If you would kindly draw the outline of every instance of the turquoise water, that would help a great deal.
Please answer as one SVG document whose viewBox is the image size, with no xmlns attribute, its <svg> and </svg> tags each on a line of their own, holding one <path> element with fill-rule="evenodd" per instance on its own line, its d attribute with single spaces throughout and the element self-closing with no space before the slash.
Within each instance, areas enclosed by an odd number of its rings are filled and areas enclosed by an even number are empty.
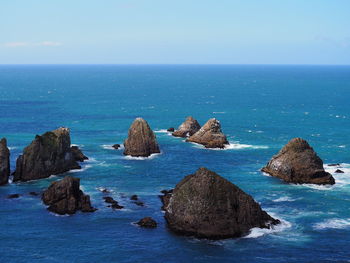
<svg viewBox="0 0 350 263">
<path fill-rule="evenodd" d="M 0 188 L 0 262 L 267 262 L 350 262 L 350 124 L 350 67 L 324 66 L 97 66 L 0 66 L 0 137 L 6 137 L 11 148 L 11 165 L 14 170 L 15 159 L 37 134 L 63 126 L 71 127 L 72 143 L 79 145 L 90 159 L 79 172 L 67 173 L 81 178 L 82 189 L 91 196 L 92 204 L 100 210 L 91 214 L 78 213 L 72 216 L 55 216 L 47 211 L 38 197 L 29 196 L 29 191 L 42 191 L 52 181 L 60 179 L 64 175 L 31 182 L 11 184 Z M 256 229 L 246 238 L 211 241 L 178 236 L 171 233 L 166 227 L 158 195 L 160 190 L 172 187 L 186 175 L 192 173 L 201 165 L 214 170 L 253 196 L 265 210 L 283 221 L 282 225 L 273 231 L 263 231 Z M 331 187 L 307 185 L 288 185 L 275 178 L 265 176 L 258 170 L 292 137 L 303 137 L 313 146 L 325 163 L 342 163 L 344 174 L 335 174 L 336 185 Z M 168 135 L 164 130 L 171 126 L 177 127 L 190 114 L 203 124 L 211 117 L 218 118 L 233 147 L 226 150 L 207 150 Z M 127 135 L 127 130 L 134 118 L 144 117 L 156 133 L 162 153 L 147 160 L 137 160 L 123 157 L 122 150 L 110 150 L 110 145 L 123 142 Z M 119 212 L 106 207 L 98 187 L 105 187 L 113 191 L 110 195 L 126 207 Z M 146 216 L 152 216 L 160 224 L 156 230 L 142 229 L 131 224 Z M 126 198 L 136 193 L 147 206 L 138 207 Z M 19 199 L 6 199 L 9 193 L 23 194 Z"/>
</svg>

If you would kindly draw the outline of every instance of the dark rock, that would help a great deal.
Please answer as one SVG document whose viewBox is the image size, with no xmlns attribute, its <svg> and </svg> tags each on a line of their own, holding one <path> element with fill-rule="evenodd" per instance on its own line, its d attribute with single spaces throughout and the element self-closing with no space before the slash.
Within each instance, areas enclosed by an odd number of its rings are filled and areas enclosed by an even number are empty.
<svg viewBox="0 0 350 263">
<path fill-rule="evenodd" d="M 145 120 L 141 118 L 136 118 L 129 129 L 128 133 L 128 137 L 124 143 L 125 148 L 124 151 L 124 155 L 130 155 L 134 157 L 147 157 L 154 153 L 160 153 L 160 150 L 155 135 Z"/>
<path fill-rule="evenodd" d="M 334 184 L 335 181 L 331 174 L 325 171 L 323 167 L 323 161 L 318 156 L 311 146 L 304 140 L 300 138 L 294 138 L 286 145 L 281 149 L 277 155 L 273 156 L 271 160 L 267 163 L 266 167 L 262 168 L 262 171 L 279 178 L 289 183 L 295 183 L 299 184 L 308 183 L 321 185 L 328 184 Z"/>
<path fill-rule="evenodd" d="M 120 144 L 116 144 L 112 145 L 113 148 L 117 150 L 120 148 Z"/>
<path fill-rule="evenodd" d="M 340 164 L 339 163 L 336 163 L 332 164 L 328 164 L 328 166 L 340 166 Z"/>
<path fill-rule="evenodd" d="M 208 120 L 206 124 L 198 131 L 187 139 L 188 140 L 185 141 L 198 143 L 203 145 L 207 148 L 224 148 L 226 144 L 227 146 L 229 143 L 226 137 L 222 132 L 220 122 L 214 118 L 213 118 L 209 120 Z"/>
<path fill-rule="evenodd" d="M 29 195 L 33 196 L 37 196 L 40 195 L 36 192 L 29 192 Z"/>
<path fill-rule="evenodd" d="M 118 202 L 113 203 L 111 206 L 113 209 L 122 209 L 125 207 L 120 205 L 119 206 Z"/>
<path fill-rule="evenodd" d="M 143 207 L 144 205 L 145 204 L 141 201 L 135 201 L 134 204 L 137 204 L 135 205 Z"/>
<path fill-rule="evenodd" d="M 173 127 L 171 127 L 167 129 L 167 132 L 174 132 L 175 130 L 175 128 Z"/>
<path fill-rule="evenodd" d="M 110 193 L 110 191 L 106 188 L 105 188 L 99 187 L 101 188 L 97 188 L 100 192 L 105 193 Z"/>
<path fill-rule="evenodd" d="M 196 120 L 191 116 L 190 116 L 186 118 L 185 122 L 184 122 L 179 126 L 177 130 L 172 133 L 173 136 L 178 137 L 182 137 L 184 138 L 192 135 L 196 133 L 201 127 L 197 120 Z"/>
<path fill-rule="evenodd" d="M 150 217 L 146 217 L 137 222 L 137 225 L 141 226 L 139 227 L 150 228 L 156 228 L 157 226 L 157 222 L 155 220 Z"/>
<path fill-rule="evenodd" d="M 125 207 L 120 205 L 119 206 L 118 202 L 111 197 L 103 197 L 103 198 L 105 201 L 107 203 L 112 204 L 107 207 L 112 207 L 114 209 L 121 209 Z"/>
<path fill-rule="evenodd" d="M 138 196 L 136 195 L 132 195 L 130 198 L 130 200 L 138 200 Z"/>
<path fill-rule="evenodd" d="M 11 194 L 6 197 L 10 199 L 18 198 L 21 196 L 18 194 Z"/>
<path fill-rule="evenodd" d="M 8 181 L 10 174 L 10 152 L 7 146 L 7 140 L 4 138 L 3 137 L 0 141 L 0 185 L 4 185 L 8 183 Z"/>
<path fill-rule="evenodd" d="M 73 155 L 74 160 L 80 162 L 85 162 L 83 161 L 90 159 L 86 156 L 85 156 L 79 148 L 78 146 L 71 146 L 71 151 Z"/>
<path fill-rule="evenodd" d="M 160 192 L 164 195 L 159 195 L 160 200 L 161 198 L 162 205 L 161 209 L 164 210 L 165 210 L 165 208 L 168 204 L 171 196 L 172 196 L 173 189 L 169 189 L 171 190 L 163 190 Z"/>
<path fill-rule="evenodd" d="M 70 133 L 68 128 L 60 128 L 51 132 L 47 132 L 41 136 L 37 135 L 30 145 L 25 148 L 22 155 L 17 158 L 16 169 L 13 180 L 16 181 L 26 181 L 44 178 L 46 178 L 52 175 L 60 174 L 68 171 L 72 169 L 79 169 L 81 168 L 76 161 L 71 150 Z"/>
<path fill-rule="evenodd" d="M 83 212 L 93 212 L 97 210 L 91 206 L 90 200 L 90 196 L 83 193 L 80 189 L 80 179 L 69 176 L 66 176 L 61 180 L 54 182 L 52 182 L 48 189 L 43 192 L 42 199 L 44 204 L 49 206 L 48 209 L 50 211 L 61 215 L 68 214 L 73 214 L 80 210 Z"/>
<path fill-rule="evenodd" d="M 339 169 L 338 169 L 334 172 L 337 173 L 343 173 L 345 172 Z"/>
<path fill-rule="evenodd" d="M 205 168 L 200 168 L 193 174 L 187 176 L 181 181 L 176 186 L 169 201 L 165 207 L 165 218 L 170 229 L 179 234 L 194 236 L 200 238 L 219 239 L 235 237 L 240 237 L 249 233 L 250 229 L 255 227 L 264 228 L 269 228 L 281 222 L 273 218 L 261 209 L 260 205 L 249 195 L 227 180 L 213 172 Z"/>
</svg>

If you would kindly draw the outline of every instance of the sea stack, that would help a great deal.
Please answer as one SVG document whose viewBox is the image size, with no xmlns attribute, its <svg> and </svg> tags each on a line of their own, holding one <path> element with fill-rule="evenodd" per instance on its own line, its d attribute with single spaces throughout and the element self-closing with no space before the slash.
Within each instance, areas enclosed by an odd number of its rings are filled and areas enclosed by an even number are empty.
<svg viewBox="0 0 350 263">
<path fill-rule="evenodd" d="M 129 155 L 135 157 L 147 157 L 154 153 L 161 153 L 154 133 L 148 124 L 144 119 L 140 118 L 136 118 L 130 127 L 128 133 L 128 138 L 124 142 L 124 155 Z"/>
<path fill-rule="evenodd" d="M 65 176 L 61 181 L 52 182 L 48 189 L 43 192 L 42 199 L 45 205 L 48 205 L 48 210 L 55 213 L 62 215 L 67 214 L 73 214 L 80 210 L 83 212 L 93 212 L 97 210 L 91 206 L 90 200 L 90 196 L 83 193 L 80 189 L 80 179 L 69 176 Z"/>
<path fill-rule="evenodd" d="M 4 138 L 3 137 L 0 141 L 0 185 L 4 185 L 8 183 L 8 181 L 10 174 L 10 152 L 7 146 L 7 140 Z"/>
<path fill-rule="evenodd" d="M 30 145 L 23 150 L 23 154 L 18 157 L 16 164 L 16 170 L 14 174 L 14 181 L 26 181 L 44 178 L 46 178 L 52 175 L 63 173 L 73 169 L 81 169 L 80 165 L 76 161 L 77 156 L 73 153 L 71 148 L 70 133 L 69 128 L 61 128 L 48 132 L 47 132 L 42 135 L 37 135 Z"/>
<path fill-rule="evenodd" d="M 169 200 L 165 205 L 165 218 L 170 229 L 179 234 L 195 236 L 199 238 L 220 239 L 243 236 L 249 233 L 250 229 L 255 227 L 264 228 L 269 228 L 279 223 L 279 220 L 273 218 L 261 209 L 260 205 L 249 195 L 227 180 L 215 173 L 205 168 L 200 168 L 193 174 L 187 176 L 177 184 Z"/>
<path fill-rule="evenodd" d="M 187 139 L 186 141 L 191 142 L 198 143 L 203 145 L 207 148 L 224 148 L 226 144 L 227 146 L 229 143 L 225 135 L 222 131 L 220 122 L 217 119 L 213 118 L 208 120 L 204 126 L 198 131 Z"/>
<path fill-rule="evenodd" d="M 183 137 L 183 138 L 191 136 L 197 132 L 201 127 L 197 120 L 196 120 L 191 116 L 190 116 L 186 118 L 185 122 L 184 122 L 179 126 L 177 130 L 172 133 L 173 136 L 178 137 Z"/>
<path fill-rule="evenodd" d="M 323 162 L 306 140 L 299 138 L 294 138 L 286 145 L 281 149 L 277 155 L 273 156 L 266 166 L 262 168 L 262 171 L 272 176 L 278 177 L 286 182 L 291 183 L 301 184 L 305 183 L 322 185 L 327 184 L 334 184 L 335 181 L 331 174 L 325 171 L 323 166 Z"/>
</svg>

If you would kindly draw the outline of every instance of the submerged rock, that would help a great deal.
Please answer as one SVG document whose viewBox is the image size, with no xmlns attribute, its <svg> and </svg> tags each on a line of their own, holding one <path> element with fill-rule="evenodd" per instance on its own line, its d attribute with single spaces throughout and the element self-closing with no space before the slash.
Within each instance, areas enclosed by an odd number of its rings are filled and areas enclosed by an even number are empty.
<svg viewBox="0 0 350 263">
<path fill-rule="evenodd" d="M 196 236 L 200 238 L 219 239 L 235 237 L 239 237 L 248 234 L 251 228 L 257 227 L 262 228 L 269 228 L 273 225 L 278 224 L 280 221 L 273 218 L 261 209 L 260 205 L 249 195 L 227 180 L 213 172 L 205 168 L 200 168 L 193 174 L 187 176 L 177 184 L 169 200 L 165 205 L 165 218 L 170 229 L 179 234 Z"/>
<path fill-rule="evenodd" d="M 137 225 L 141 226 L 139 227 L 150 228 L 155 228 L 157 227 L 157 223 L 153 218 L 149 217 L 146 217 L 137 222 Z"/>
<path fill-rule="evenodd" d="M 10 174 L 10 152 L 7 146 L 7 140 L 4 138 L 3 137 L 0 141 L 0 185 L 4 185 L 8 183 L 8 181 Z"/>
<path fill-rule="evenodd" d="M 71 146 L 71 150 L 73 157 L 76 160 L 74 161 L 85 162 L 83 161 L 90 159 L 87 156 L 86 157 L 78 146 Z"/>
<path fill-rule="evenodd" d="M 138 200 L 138 196 L 136 195 L 132 195 L 130 198 L 130 200 L 134 200 L 134 201 Z"/>
<path fill-rule="evenodd" d="M 191 116 L 190 116 L 186 118 L 185 122 L 184 122 L 179 126 L 177 130 L 172 133 L 173 136 L 178 137 L 182 137 L 184 138 L 192 135 L 196 133 L 201 127 L 197 120 L 196 120 Z"/>
<path fill-rule="evenodd" d="M 203 145 L 207 148 L 224 148 L 226 144 L 227 146 L 229 143 L 225 135 L 222 131 L 220 122 L 217 119 L 213 118 L 208 120 L 206 124 L 198 131 L 187 139 L 188 140 L 185 141 L 198 143 Z"/>
<path fill-rule="evenodd" d="M 7 196 L 7 198 L 12 199 L 18 198 L 21 196 L 18 194 L 11 194 Z"/>
<path fill-rule="evenodd" d="M 16 164 L 16 169 L 13 180 L 16 181 L 25 181 L 46 178 L 52 175 L 63 173 L 73 169 L 79 169 L 81 168 L 77 162 L 72 152 L 71 148 L 70 133 L 68 128 L 60 128 L 46 133 L 41 136 L 37 135 L 30 145 L 23 150 L 23 154 L 18 157 Z"/>
<path fill-rule="evenodd" d="M 335 181 L 331 174 L 325 171 L 323 165 L 323 161 L 318 156 L 311 146 L 304 140 L 300 138 L 294 138 L 286 145 L 281 149 L 277 155 L 273 156 L 266 166 L 262 168 L 262 171 L 268 173 L 269 175 L 277 177 L 289 183 L 295 183 L 300 184 L 307 183 L 323 185 L 324 184 L 334 184 Z"/>
<path fill-rule="evenodd" d="M 62 215 L 67 214 L 73 214 L 80 210 L 83 212 L 93 212 L 98 209 L 91 207 L 90 196 L 84 194 L 80 189 L 80 179 L 69 176 L 67 176 L 62 179 L 58 181 L 52 182 L 48 189 L 43 192 L 42 196 L 42 200 L 45 205 L 48 205 L 48 210 L 55 213 Z"/>
<path fill-rule="evenodd" d="M 117 150 L 120 148 L 120 144 L 116 144 L 112 145 L 113 148 Z"/>
<path fill-rule="evenodd" d="M 338 169 L 334 172 L 337 173 L 343 173 L 345 172 L 339 169 Z"/>
<path fill-rule="evenodd" d="M 160 150 L 155 135 L 148 124 L 144 119 L 140 118 L 136 118 L 129 129 L 128 133 L 128 137 L 124 143 L 125 148 L 124 151 L 124 155 L 129 155 L 135 157 L 147 157 L 154 153 L 160 153 Z"/>
</svg>

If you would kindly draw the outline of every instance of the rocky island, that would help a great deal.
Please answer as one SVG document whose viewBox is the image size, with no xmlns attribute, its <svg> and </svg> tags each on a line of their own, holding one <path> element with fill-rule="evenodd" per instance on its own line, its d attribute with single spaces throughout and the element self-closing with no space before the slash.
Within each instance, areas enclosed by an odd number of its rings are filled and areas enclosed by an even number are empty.
<svg viewBox="0 0 350 263">
<path fill-rule="evenodd" d="M 184 122 L 179 126 L 177 130 L 172 133 L 173 136 L 178 137 L 183 137 L 183 138 L 191 136 L 197 132 L 201 127 L 197 120 L 196 120 L 191 116 L 190 116 L 186 118 L 185 122 Z"/>
<path fill-rule="evenodd" d="M 4 185 L 8 183 L 8 181 L 10 174 L 10 152 L 7 146 L 7 140 L 4 138 L 3 137 L 0 141 L 0 185 Z"/>
</svg>

